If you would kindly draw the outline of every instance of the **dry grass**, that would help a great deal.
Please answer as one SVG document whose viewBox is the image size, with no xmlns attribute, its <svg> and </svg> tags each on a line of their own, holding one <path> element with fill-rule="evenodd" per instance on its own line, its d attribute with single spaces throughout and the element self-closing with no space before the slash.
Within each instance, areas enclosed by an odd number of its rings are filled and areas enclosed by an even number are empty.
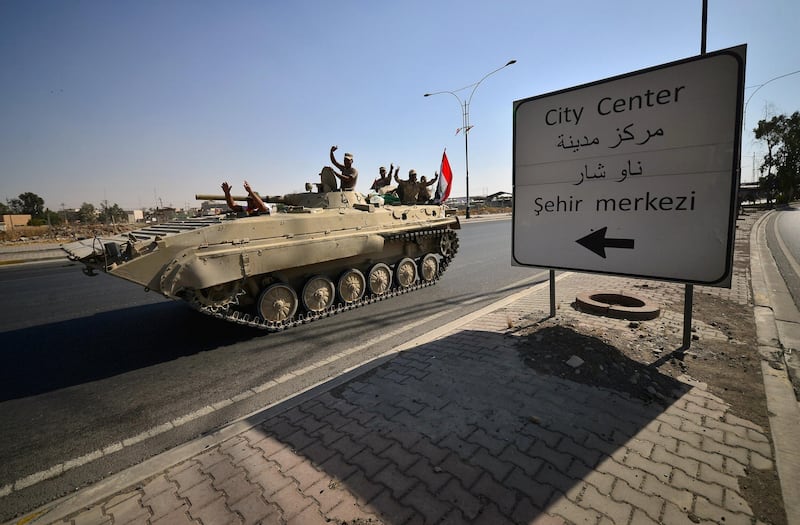
<svg viewBox="0 0 800 525">
<path fill-rule="evenodd" d="M 38 238 L 52 236 L 54 235 L 55 230 L 46 225 L 41 226 L 17 226 L 12 230 L 0 232 L 0 241 L 18 241 L 23 238 Z"/>
</svg>

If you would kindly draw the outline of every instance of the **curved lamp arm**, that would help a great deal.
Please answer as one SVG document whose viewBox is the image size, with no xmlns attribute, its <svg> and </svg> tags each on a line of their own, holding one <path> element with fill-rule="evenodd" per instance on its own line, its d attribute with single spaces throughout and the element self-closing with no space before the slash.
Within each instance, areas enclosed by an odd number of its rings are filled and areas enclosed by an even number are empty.
<svg viewBox="0 0 800 525">
<path fill-rule="evenodd" d="M 488 73 L 482 78 L 477 82 L 475 83 L 471 93 L 470 94 L 469 98 L 466 103 L 468 106 L 471 101 L 471 99 L 479 85 L 487 78 L 493 74 L 505 68 L 506 67 L 516 63 L 516 60 L 510 60 L 504 65 Z"/>
</svg>

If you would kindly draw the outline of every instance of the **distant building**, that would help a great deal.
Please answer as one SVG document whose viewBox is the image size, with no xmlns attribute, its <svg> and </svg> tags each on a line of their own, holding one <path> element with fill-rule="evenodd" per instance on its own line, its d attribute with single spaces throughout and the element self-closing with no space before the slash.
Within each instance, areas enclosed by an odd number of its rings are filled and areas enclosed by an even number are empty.
<svg viewBox="0 0 800 525">
<path fill-rule="evenodd" d="M 164 207 L 160 208 L 157 208 L 153 210 L 150 210 L 145 218 L 145 222 L 150 223 L 161 223 L 170 221 L 176 217 L 176 209 L 171 207 Z"/>
<path fill-rule="evenodd" d="M 487 196 L 470 196 L 470 207 L 477 207 L 487 206 L 491 207 L 512 207 L 513 196 L 511 193 L 503 192 L 498 192 Z M 466 206 L 466 199 L 465 195 L 460 197 L 451 197 L 445 202 L 449 205 L 455 207 L 462 207 Z"/>
<path fill-rule="evenodd" d="M 7 215 L 2 215 L 2 222 L 0 222 L 0 231 L 13 231 L 15 227 L 26 226 L 31 219 L 31 215 L 27 214 L 9 214 Z"/>
<path fill-rule="evenodd" d="M 126 212 L 128 216 L 128 223 L 144 222 L 144 214 L 143 210 L 128 210 Z"/>
<path fill-rule="evenodd" d="M 456 207 L 463 206 L 466 204 L 466 197 L 449 197 L 446 202 L 448 205 Z M 471 201 L 474 199 L 470 199 Z"/>
<path fill-rule="evenodd" d="M 739 204 L 751 203 L 754 204 L 761 202 L 767 199 L 767 194 L 759 187 L 759 183 L 755 182 L 756 183 L 743 183 L 739 185 L 738 196 Z"/>
<path fill-rule="evenodd" d="M 205 201 L 201 203 L 199 215 L 204 216 L 210 216 L 219 215 L 227 211 L 227 206 L 219 202 L 211 201 Z"/>
<path fill-rule="evenodd" d="M 485 199 L 486 206 L 497 207 L 512 207 L 513 197 L 512 193 L 503 192 L 499 192 L 487 196 Z"/>
</svg>

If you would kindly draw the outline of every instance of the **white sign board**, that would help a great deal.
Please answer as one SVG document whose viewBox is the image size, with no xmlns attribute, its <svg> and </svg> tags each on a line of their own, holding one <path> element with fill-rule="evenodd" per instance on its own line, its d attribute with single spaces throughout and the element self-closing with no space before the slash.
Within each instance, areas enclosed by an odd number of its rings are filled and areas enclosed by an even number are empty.
<svg viewBox="0 0 800 525">
<path fill-rule="evenodd" d="M 633 276 L 730 287 L 736 214 L 745 46 L 709 54 L 554 93 L 514 102 L 514 193 L 512 250 L 513 264 Z"/>
</svg>

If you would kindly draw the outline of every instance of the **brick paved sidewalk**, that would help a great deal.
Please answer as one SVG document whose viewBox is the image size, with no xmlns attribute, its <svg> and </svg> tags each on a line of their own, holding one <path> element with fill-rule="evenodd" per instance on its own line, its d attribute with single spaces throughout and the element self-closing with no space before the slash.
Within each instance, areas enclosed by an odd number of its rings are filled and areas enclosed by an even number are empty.
<svg viewBox="0 0 800 525">
<path fill-rule="evenodd" d="M 636 400 L 611 390 L 598 388 L 535 372 L 523 363 L 513 327 L 527 318 L 545 317 L 549 311 L 549 290 L 544 284 L 516 295 L 513 302 L 427 344 L 412 348 L 342 385 L 304 401 L 212 447 L 106 499 L 89 503 L 57 522 L 82 524 L 95 523 L 284 523 L 295 524 L 336 523 L 590 523 L 594 524 L 701 523 L 752 524 L 756 522 L 736 479 L 751 469 L 773 469 L 773 454 L 765 429 L 733 415 L 728 404 L 699 385 L 675 382 L 676 401 L 667 406 Z M 600 317 L 590 321 L 568 307 L 579 289 L 629 286 L 631 280 L 593 275 L 566 274 L 557 282 L 560 316 L 582 322 L 617 323 Z M 733 289 L 713 291 L 744 305 L 750 300 L 746 269 L 735 276 Z M 658 283 L 665 303 L 684 292 L 681 285 Z M 682 313 L 669 310 L 663 315 L 679 324 Z M 52 523 L 56 516 L 44 513 L 37 522 Z M 713 337 L 714 327 L 700 327 Z"/>
</svg>

